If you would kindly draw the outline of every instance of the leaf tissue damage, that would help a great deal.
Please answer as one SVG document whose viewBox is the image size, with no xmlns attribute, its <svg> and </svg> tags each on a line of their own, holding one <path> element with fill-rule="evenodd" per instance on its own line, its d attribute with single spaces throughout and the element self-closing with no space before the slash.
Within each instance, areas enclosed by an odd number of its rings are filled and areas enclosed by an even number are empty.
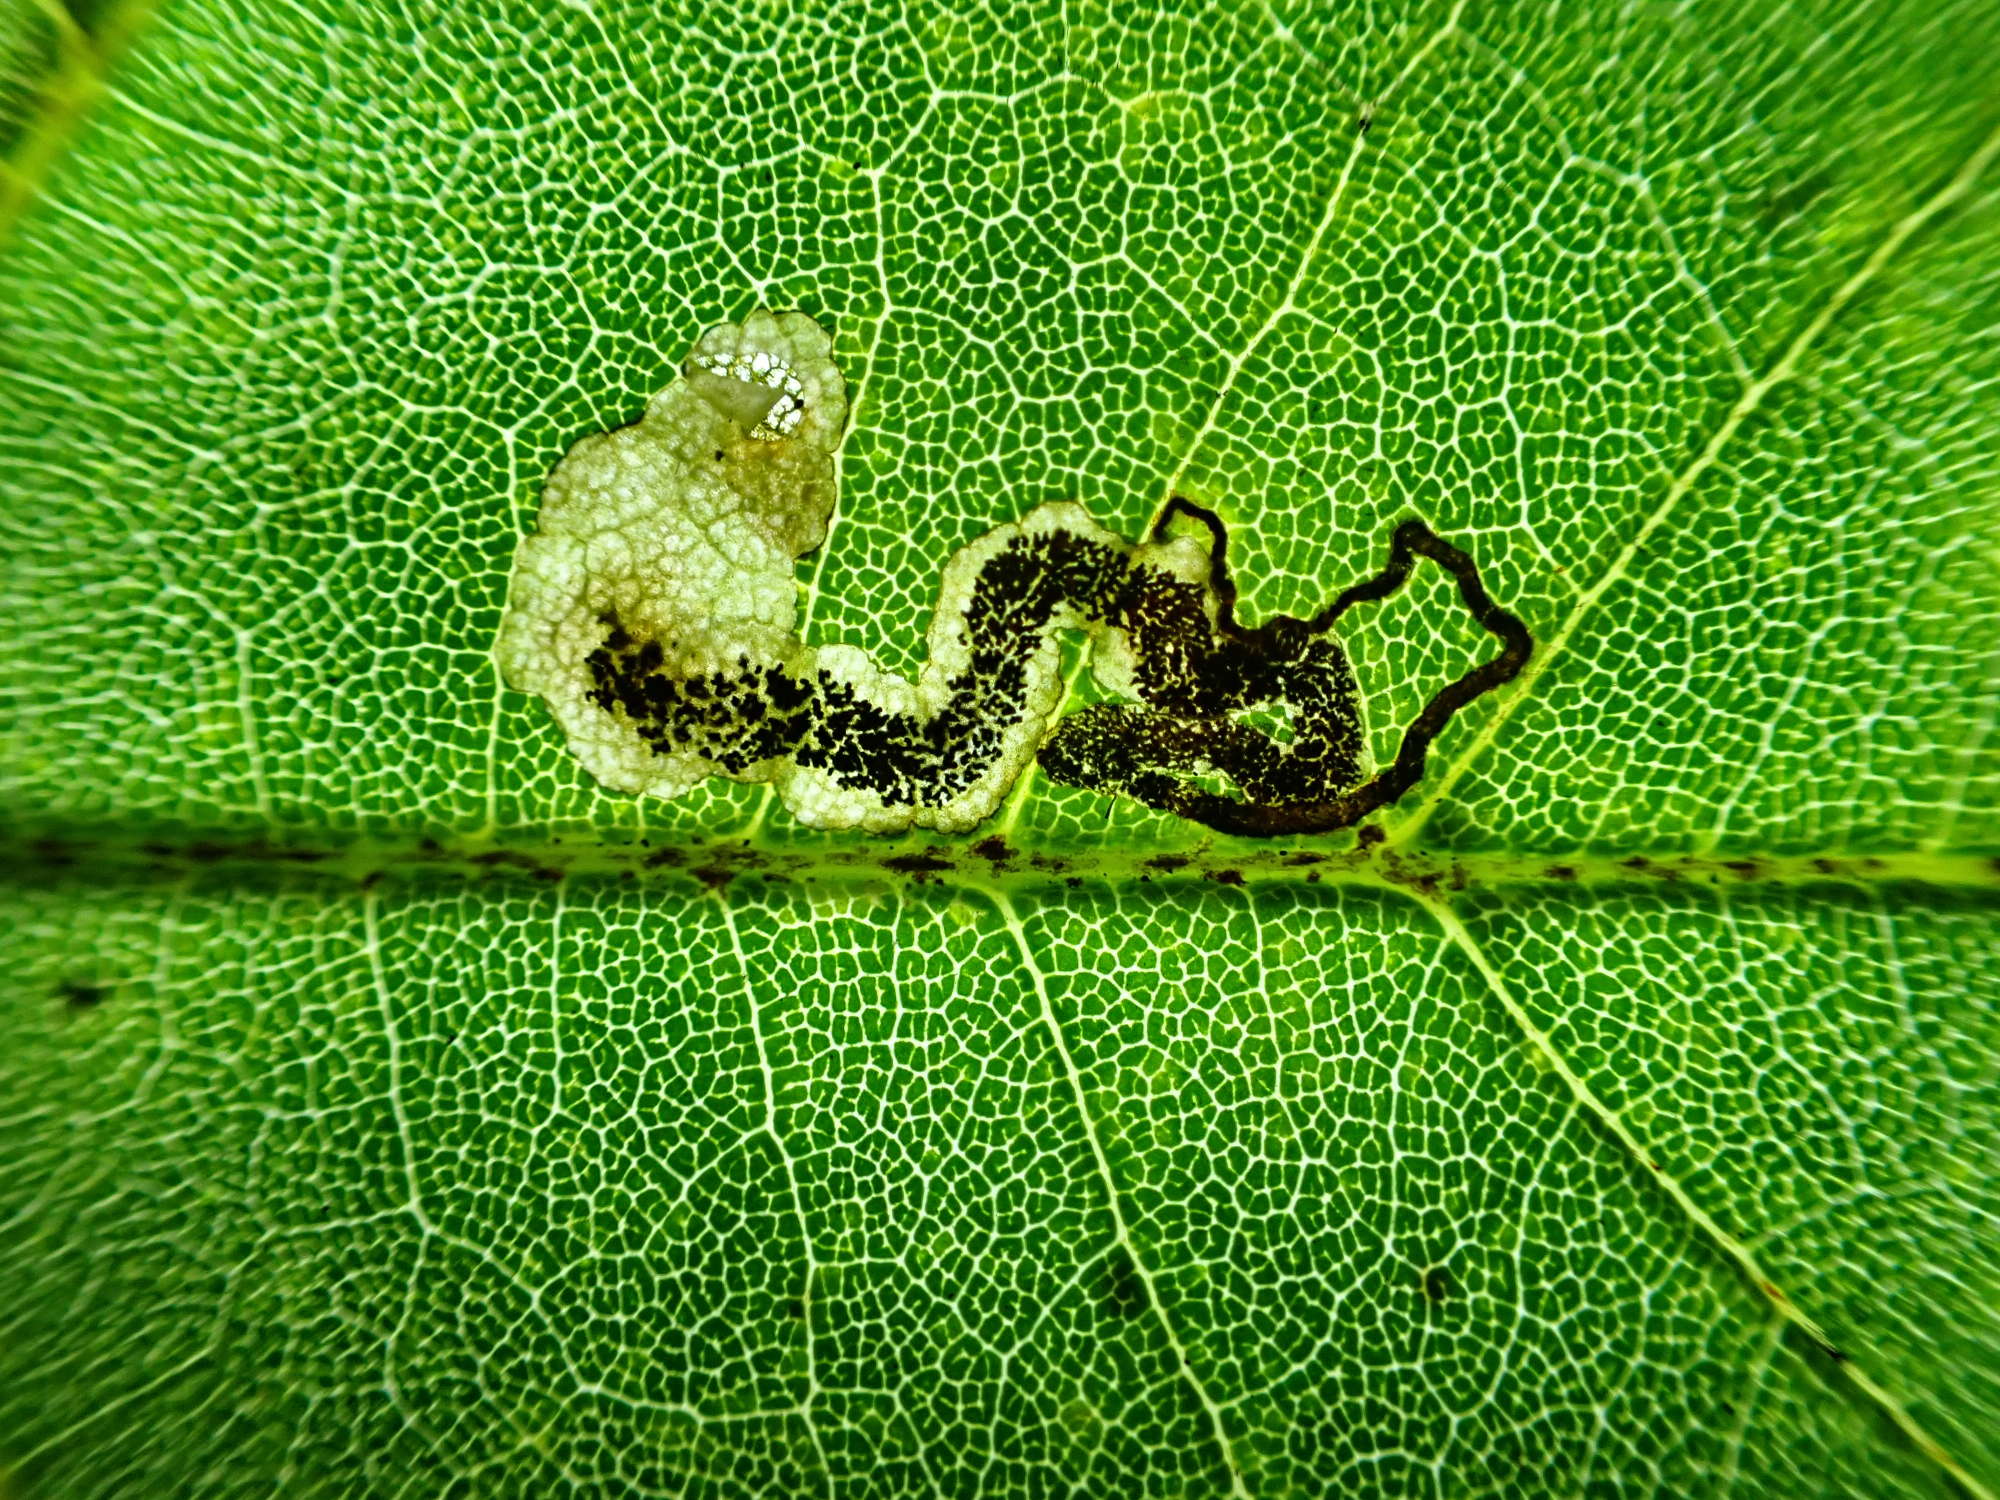
<svg viewBox="0 0 2000 1500">
<path fill-rule="evenodd" d="M 1079 504 L 1046 503 L 961 549 L 947 564 L 928 635 L 929 658 L 915 683 L 886 672 L 854 646 L 810 646 L 797 633 L 795 560 L 821 545 L 837 495 L 833 460 L 848 406 L 827 333 L 805 313 L 760 313 L 707 331 L 637 424 L 581 440 L 550 475 L 536 529 L 520 545 L 496 655 L 510 682 L 545 699 L 582 764 L 611 788 L 674 798 L 711 776 L 771 784 L 808 826 L 894 833 L 915 825 L 960 833 L 991 816 L 1032 755 L 1055 781 L 1130 797 L 1229 833 L 1264 835 L 1345 828 L 1394 801 L 1421 778 L 1428 746 L 1462 706 L 1517 675 L 1533 648 L 1523 623 L 1488 597 L 1471 558 L 1413 520 L 1396 529 L 1385 566 L 1308 620 L 1281 615 L 1253 628 L 1237 623 L 1225 528 L 1213 513 L 1176 497 L 1149 539 L 1135 544 L 1097 525 Z M 1398 590 L 1422 556 L 1454 575 L 1464 604 L 1501 650 L 1438 692 L 1408 727 L 1393 763 L 1373 765 L 1361 690 L 1331 626 L 1351 607 Z M 1092 705 L 1049 727 L 1061 698 L 1058 633 L 1066 629 L 1088 634 L 1098 683 L 1124 703 Z M 1213 792 L 1196 779 L 1219 772 L 1241 795 Z M 1173 533 L 1176 518 L 1198 523 L 1206 539 Z"/>
</svg>

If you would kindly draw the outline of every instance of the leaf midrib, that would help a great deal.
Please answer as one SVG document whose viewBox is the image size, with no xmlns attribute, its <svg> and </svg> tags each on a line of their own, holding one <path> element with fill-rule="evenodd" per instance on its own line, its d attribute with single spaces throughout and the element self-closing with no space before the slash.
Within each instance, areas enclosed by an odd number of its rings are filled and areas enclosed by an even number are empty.
<svg viewBox="0 0 2000 1500">
<path fill-rule="evenodd" d="M 1471 891 L 1545 893 L 1672 887 L 1698 890 L 1923 887 L 1963 894 L 2000 896 L 2000 855 L 1922 849 L 1704 854 L 1679 849 L 1566 853 L 1403 849 L 1376 842 L 1266 844 L 1210 838 L 1188 846 L 1090 850 L 1016 844 L 991 834 L 954 841 L 840 838 L 787 843 L 737 837 L 614 839 L 594 833 L 517 837 L 411 832 L 307 837 L 228 830 L 165 833 L 74 827 L 0 833 L 0 877 L 36 883 L 54 875 L 93 880 L 176 879 L 200 872 L 248 885 L 299 878 L 356 885 L 396 877 L 689 880 L 717 887 L 745 875 L 812 885 L 906 883 L 1016 890 L 1073 883 L 1132 886 L 1195 882 L 1246 888 L 1338 886 L 1442 896 Z"/>
</svg>

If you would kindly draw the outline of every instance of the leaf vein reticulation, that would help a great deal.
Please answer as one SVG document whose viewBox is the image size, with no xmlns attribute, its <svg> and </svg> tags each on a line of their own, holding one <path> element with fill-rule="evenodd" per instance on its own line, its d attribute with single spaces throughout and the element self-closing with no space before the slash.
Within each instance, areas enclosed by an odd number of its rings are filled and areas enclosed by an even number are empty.
<svg viewBox="0 0 2000 1500">
<path fill-rule="evenodd" d="M 981 38 L 858 19 L 883 78 L 833 24 L 651 48 L 607 14 L 557 11 L 488 98 L 451 27 L 394 78 L 370 73 L 396 28 L 305 26 L 312 67 L 244 73 L 211 18 L 170 16 L 157 69 L 105 74 L 152 0 L 105 0 L 0 152 L 0 243 L 32 200 L 63 243 L 24 250 L 22 486 L 50 497 L 51 539 L 23 531 L 22 806 L 0 843 L 28 941 L 11 1063 L 35 1102 L 18 1131 L 23 1442 L 0 1466 L 32 1485 L 186 1461 L 254 1484 L 265 1438 L 308 1487 L 362 1472 L 388 1486 L 685 1487 L 963 1494 L 1085 1469 L 1092 1489 L 1292 1494 L 1368 1485 L 1516 1493 L 1524 1454 L 1559 1492 L 1899 1491 L 1914 1469 L 1992 1500 L 1978 1142 L 1991 1114 L 1980 980 L 2000 891 L 1987 779 L 1996 716 L 1980 561 L 1988 279 L 1970 256 L 1917 271 L 1991 194 L 2000 130 L 1937 115 L 1940 51 L 1902 83 L 1882 71 L 1923 39 L 1892 14 L 1752 34 L 1606 6 L 1520 36 L 1453 0 L 1388 31 L 1269 11 L 1185 20 L 1189 54 L 1008 14 L 1033 69 L 987 80 Z M 687 319 L 798 301 L 835 320 L 858 419 L 833 459 L 844 535 L 801 570 L 802 627 L 840 640 L 920 607 L 940 535 L 1034 491 L 1143 508 L 1178 491 L 1241 509 L 1278 587 L 1317 587 L 1316 543 L 1424 506 L 1406 474 L 1468 498 L 1442 523 L 1528 550 L 1509 588 L 1542 639 L 1526 678 L 1447 738 L 1395 822 L 1332 839 L 1243 843 L 1018 783 L 967 838 L 829 839 L 771 815 L 776 796 L 614 806 L 559 774 L 497 674 L 476 700 L 494 579 L 480 560 L 532 523 L 520 496 L 584 420 L 640 398 Z M 735 1285 L 755 1359 L 655 1352 L 643 1336 Z M 1460 638 L 1390 618 L 1368 663 L 1400 695 Z M 613 1269 L 599 1242 L 634 1162 L 646 1167 L 644 1274 Z M 158 1183 L 198 1185 L 214 1250 L 181 1260 L 186 1220 Z M 450 363 L 460 327 L 534 351 L 505 367 Z M 1010 1157 L 958 1153 L 1000 1102 Z M 594 1327 L 585 1296 L 637 1290 L 641 1312 Z M 1007 1311 L 976 1306 L 970 1257 L 993 1261 Z M 430 583 L 359 560 L 384 534 Z M 1635 632 L 1626 604 L 1691 551 Z M 1070 638 L 1060 719 L 1091 663 Z M 1840 527 L 1832 578 L 1800 555 Z M 110 260 L 132 297 L 68 268 Z M 511 1369 L 465 1342 L 502 1328 Z M 242 1328 L 280 1330 L 268 1369 Z"/>
<path fill-rule="evenodd" d="M 1576 1103 L 1647 1177 L 1710 1246 L 1730 1262 L 1748 1286 L 1767 1301 L 1774 1313 L 1834 1363 L 1848 1383 L 1919 1451 L 1976 1500 L 1994 1500 L 1993 1492 L 1978 1481 L 1918 1423 L 1905 1404 L 1871 1375 L 1848 1352 L 1836 1346 L 1816 1321 L 1777 1283 L 1746 1242 L 1723 1227 L 1643 1143 L 1618 1110 L 1597 1094 L 1520 1002 L 1481 945 L 1447 903 L 1431 892 L 1411 891 L 1410 897 L 1427 911 L 1451 943 L 1466 957 L 1515 1027 L 1562 1082 Z"/>
<path fill-rule="evenodd" d="M 796 1412 L 810 1439 L 824 1489 L 832 1494 L 833 1471 L 822 1435 L 814 1416 L 814 1405 L 821 1392 L 814 1329 L 813 1303 L 819 1269 L 796 1161 L 780 1128 L 778 1110 L 778 1076 L 774 1067 L 755 979 L 755 970 L 745 950 L 732 904 L 718 893 L 716 901 L 742 978 L 743 994 L 763 1086 L 763 1116 L 761 1131 L 770 1141 L 784 1173 L 791 1210 L 797 1225 L 803 1259 L 802 1288 L 797 1298 L 804 1354 L 804 1388 Z"/>
<path fill-rule="evenodd" d="M 1414 809 L 1387 829 L 1391 845 L 1408 846 L 1492 744 L 1518 708 L 1530 700 L 1534 688 L 1566 650 L 1580 626 L 1609 591 L 1628 576 L 1631 565 L 1771 392 L 1793 378 L 1817 341 L 1925 226 L 1966 197 L 2000 152 L 2000 127 L 1996 127 L 1975 147 L 1963 163 L 1913 210 L 1894 222 L 1864 262 L 1834 289 L 1761 374 L 1744 389 L 1693 457 L 1673 478 L 1661 499 L 1589 587 L 1579 595 L 1554 630 L 1539 638 L 1533 658 L 1444 770 L 1433 778 Z"/>
<path fill-rule="evenodd" d="M 1190 1389 L 1206 1419 L 1228 1475 L 1230 1497 L 1248 1500 L 1249 1492 L 1225 1422 L 1223 1410 L 1205 1384 L 1170 1315 L 1146 1253 L 1132 1235 L 1124 1210 L 1123 1197 L 1098 1130 L 1085 1083 L 1055 1010 L 1044 973 L 1013 904 L 1004 893 L 995 892 L 990 896 L 1023 964 L 1053 1050 L 1065 1078 L 1096 1174 L 1103 1187 L 1115 1249 L 1122 1252 L 1143 1290 L 1144 1301 L 1153 1312 L 1171 1352 L 1177 1373 Z"/>
<path fill-rule="evenodd" d="M 1148 1251 L 1132 1233 L 1115 1172 L 1092 1113 L 1088 1090 L 1011 892 L 1050 882 L 1206 881 L 1233 888 L 1341 884 L 1375 888 L 1416 903 L 1472 967 L 1517 1031 L 1560 1080 L 1578 1107 L 1772 1311 L 1780 1326 L 1795 1330 L 1829 1360 L 1860 1398 L 1974 1500 L 1994 1496 L 1921 1426 L 1903 1401 L 1833 1341 L 1775 1279 L 1745 1240 L 1727 1231 L 1569 1061 L 1515 995 L 1451 903 L 1462 892 L 1649 884 L 1727 890 L 1743 885 L 1937 886 L 1987 897 L 2000 892 L 2000 860 L 1924 853 L 1792 855 L 1720 860 L 1698 855 L 1553 857 L 1424 855 L 1365 840 L 1347 851 L 1212 847 L 1196 852 L 1023 858 L 982 845 L 838 845 L 806 850 L 760 847 L 741 840 L 617 847 L 593 841 L 506 848 L 428 839 L 285 846 L 257 840 L 90 840 L 46 837 L 0 849 L 10 866 L 96 878 L 110 874 L 356 882 L 363 888 L 364 942 L 389 1054 L 389 1106 L 397 1125 L 408 1211 L 428 1239 L 445 1238 L 426 1213 L 400 1094 L 400 1036 L 380 966 L 376 882 L 384 877 L 436 874 L 565 880 L 622 876 L 698 882 L 710 888 L 739 968 L 764 1096 L 759 1126 L 778 1157 L 800 1239 L 803 1382 L 799 1403 L 784 1413 L 802 1422 L 827 1486 L 834 1471 L 813 1413 L 821 1389 L 814 1357 L 813 1304 L 818 1268 L 798 1167 L 781 1131 L 778 1075 L 734 909 L 725 889 L 739 877 L 766 877 L 809 885 L 858 881 L 961 884 L 991 901 L 1018 953 L 1104 1197 L 1112 1243 L 1088 1264 L 1122 1256 L 1157 1321 L 1178 1375 L 1205 1417 L 1236 1497 L 1249 1494 L 1220 1403 L 1210 1391 L 1175 1324 Z"/>
<path fill-rule="evenodd" d="M 1162 508 L 1178 492 L 1204 443 L 1211 437 L 1246 367 L 1286 316 L 1297 311 L 1297 299 L 1340 209 L 1367 140 L 1367 131 L 1357 129 L 1320 213 L 1281 292 L 1264 319 L 1236 353 L 1227 357 L 1227 368 L 1199 424 L 1170 475 L 1160 500 Z M 1442 24 L 1414 51 L 1385 90 L 1366 106 L 1371 109 L 1388 100 L 1442 43 L 1459 30 L 1467 0 L 1458 0 Z"/>
</svg>

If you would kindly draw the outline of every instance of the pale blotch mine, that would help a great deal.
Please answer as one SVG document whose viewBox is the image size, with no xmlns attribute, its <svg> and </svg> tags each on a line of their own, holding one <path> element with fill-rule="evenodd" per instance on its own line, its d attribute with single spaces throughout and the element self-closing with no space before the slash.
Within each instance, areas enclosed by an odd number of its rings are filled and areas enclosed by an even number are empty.
<svg viewBox="0 0 2000 1500">
<path fill-rule="evenodd" d="M 682 679 L 735 669 L 740 662 L 777 665 L 795 679 L 847 684 L 869 703 L 927 719 L 943 706 L 970 659 L 965 610 L 981 565 L 1020 535 L 1060 531 L 1103 544 L 1192 584 L 1206 585 L 1205 549 L 1188 537 L 1133 547 L 1069 503 L 1046 504 L 960 550 L 947 565 L 928 637 L 929 657 L 915 684 L 881 670 L 865 652 L 847 645 L 809 646 L 797 635 L 797 559 L 820 546 L 837 496 L 833 458 L 847 414 L 846 390 L 826 333 L 808 315 L 760 312 L 702 335 L 676 381 L 652 400 L 638 423 L 579 441 L 549 476 L 535 530 L 520 545 L 495 656 L 509 684 L 544 698 L 581 764 L 605 786 L 628 792 L 676 798 L 712 775 L 772 784 L 798 820 L 812 827 L 892 832 L 915 826 L 963 832 L 992 814 L 1042 742 L 1060 700 L 1058 629 L 1091 629 L 1096 676 L 1116 695 L 1131 696 L 1134 661 L 1127 637 L 1068 614 L 1019 644 L 1029 669 L 1024 711 L 998 730 L 1000 750 L 965 789 L 938 805 L 901 805 L 780 755 L 732 773 L 695 752 L 659 753 L 645 743 L 627 718 L 593 701 L 587 659 L 607 640 L 611 621 L 665 649 L 662 671 Z"/>
</svg>

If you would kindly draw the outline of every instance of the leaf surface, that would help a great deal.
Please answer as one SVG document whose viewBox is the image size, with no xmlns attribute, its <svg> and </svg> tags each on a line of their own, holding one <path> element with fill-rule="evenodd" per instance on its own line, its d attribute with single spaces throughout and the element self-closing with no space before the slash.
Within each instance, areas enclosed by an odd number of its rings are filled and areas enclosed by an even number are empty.
<svg viewBox="0 0 2000 1500">
<path fill-rule="evenodd" d="M 1278 8 L 338 8 L 179 0 L 137 32 L 109 85 L 54 94 L 25 75 L 47 21 L 0 24 L 11 184 L 0 267 L 6 970 L 0 1101 L 0 1468 L 21 1494 L 1896 1495 L 2000 1486 L 1996 925 L 2000 352 L 2000 18 L 1985 4 L 1807 6 L 1768 16 L 1672 9 Z M 1339 837 L 1270 850 L 1040 780 L 970 840 L 889 844 L 805 833 L 755 788 L 714 783 L 672 804 L 603 793 L 489 661 L 515 545 L 570 443 L 633 418 L 703 328 L 763 306 L 804 308 L 829 329 L 855 399 L 833 535 L 801 569 L 808 631 L 909 673 L 950 551 L 1042 501 L 1070 498 L 1130 537 L 1178 490 L 1224 514 L 1249 615 L 1310 610 L 1377 565 L 1395 522 L 1415 514 L 1467 548 L 1539 641 L 1529 675 L 1454 723 L 1376 847 Z M 1430 575 L 1348 628 L 1379 751 L 1481 643 Z"/>
</svg>

